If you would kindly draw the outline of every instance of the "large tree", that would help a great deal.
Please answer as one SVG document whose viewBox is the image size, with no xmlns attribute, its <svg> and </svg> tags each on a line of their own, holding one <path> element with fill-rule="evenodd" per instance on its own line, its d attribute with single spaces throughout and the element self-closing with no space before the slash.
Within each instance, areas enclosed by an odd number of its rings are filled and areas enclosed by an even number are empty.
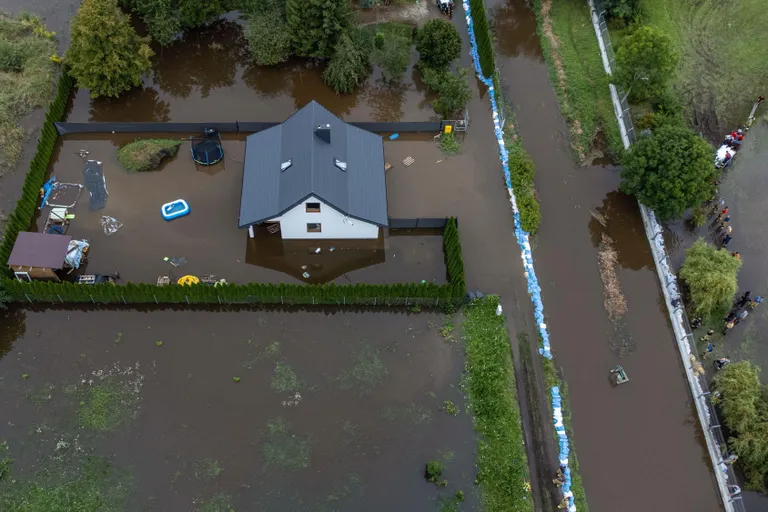
<svg viewBox="0 0 768 512">
<path fill-rule="evenodd" d="M 768 391 L 761 383 L 759 377 L 760 369 L 747 361 L 730 364 L 718 373 L 714 380 L 715 389 L 720 393 L 718 405 L 723 414 L 725 423 L 730 431 L 729 444 L 731 448 L 739 458 L 739 464 L 744 469 L 749 489 L 765 491 L 768 478 L 768 399 Z"/>
<path fill-rule="evenodd" d="M 342 34 L 334 55 L 323 74 L 323 78 L 326 84 L 332 88 L 338 93 L 347 94 L 352 92 L 362 81 L 368 71 L 367 64 L 364 57 L 355 46 L 348 35 Z"/>
<path fill-rule="evenodd" d="M 451 62 L 459 56 L 461 49 L 461 38 L 457 30 L 453 24 L 441 19 L 432 19 L 426 23 L 417 33 L 416 38 L 416 47 L 420 55 L 421 65 L 436 69 L 447 68 Z"/>
<path fill-rule="evenodd" d="M 686 256 L 680 271 L 680 277 L 687 285 L 696 314 L 705 318 L 716 318 L 724 316 L 733 303 L 734 298 L 738 290 L 737 275 L 742 263 L 740 259 L 734 257 L 725 249 L 719 249 L 699 238 L 686 252 Z"/>
<path fill-rule="evenodd" d="M 70 73 L 77 81 L 79 87 L 90 89 L 91 97 L 105 96 L 116 97 L 121 93 L 141 83 L 141 77 L 150 67 L 150 58 L 153 54 L 148 44 L 149 38 L 138 37 L 128 18 L 119 8 L 116 0 L 85 0 L 70 24 L 71 43 L 66 56 L 66 61 L 70 68 Z"/>
<path fill-rule="evenodd" d="M 623 39 L 616 53 L 616 71 L 614 75 L 618 83 L 622 85 L 633 100 L 641 101 L 658 97 L 662 94 L 667 82 L 673 75 L 679 59 L 679 55 L 672 45 L 670 38 L 664 33 L 647 26 L 639 26 Z"/>
<path fill-rule="evenodd" d="M 683 125 L 677 124 L 668 124 L 655 129 L 652 135 L 640 138 L 634 146 L 622 157 L 621 190 L 626 193 L 636 195 L 641 202 L 652 209 L 663 220 L 678 218 L 688 209 L 697 206 L 713 196 L 715 188 L 714 183 L 716 172 L 713 162 L 713 151 L 710 145 L 702 138 Z"/>
<path fill-rule="evenodd" d="M 332 56 L 342 34 L 348 33 L 352 16 L 349 7 L 349 0 L 286 0 L 286 18 L 294 54 L 303 57 L 319 57 L 324 58 Z"/>
<path fill-rule="evenodd" d="M 274 65 L 285 61 L 290 57 L 291 41 L 283 14 L 278 9 L 257 14 L 252 14 L 247 17 L 247 23 L 245 35 L 254 63 L 260 66 Z"/>
</svg>

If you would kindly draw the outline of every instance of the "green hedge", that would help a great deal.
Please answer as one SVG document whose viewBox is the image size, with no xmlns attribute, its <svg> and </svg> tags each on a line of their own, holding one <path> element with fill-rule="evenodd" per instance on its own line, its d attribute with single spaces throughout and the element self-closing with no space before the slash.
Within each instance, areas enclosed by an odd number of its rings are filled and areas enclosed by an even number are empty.
<svg viewBox="0 0 768 512">
<path fill-rule="evenodd" d="M 473 25 L 482 74 L 487 78 L 492 77 L 495 69 L 493 47 L 490 30 L 487 22 L 484 1 L 482 0 L 469 0 L 470 11 L 473 21 Z"/>
<path fill-rule="evenodd" d="M 7 222 L 2 242 L 0 246 L 0 263 L 6 276 L 12 276 L 7 263 L 19 232 L 28 230 L 36 210 L 39 197 L 39 192 L 45 181 L 50 161 L 54 152 L 58 136 L 54 123 L 64 120 L 67 104 L 74 82 L 64 69 L 59 79 L 57 95 L 50 105 L 41 132 L 36 153 L 30 164 L 30 169 L 26 176 L 21 196 Z"/>
<path fill-rule="evenodd" d="M 133 304 L 146 303 L 267 304 L 383 305 L 391 306 L 420 304 L 431 305 L 463 302 L 466 292 L 461 247 L 456 219 L 450 218 L 444 232 L 444 250 L 449 283 L 440 285 L 430 283 L 337 285 L 333 283 L 318 285 L 256 283 L 215 286 L 200 284 L 185 286 L 176 285 L 164 286 L 128 283 L 124 285 L 101 284 L 97 285 L 83 285 L 66 282 L 34 281 L 24 282 L 13 279 L 5 279 L 5 287 L 15 300 L 25 302 L 74 303 L 114 303 Z"/>
</svg>

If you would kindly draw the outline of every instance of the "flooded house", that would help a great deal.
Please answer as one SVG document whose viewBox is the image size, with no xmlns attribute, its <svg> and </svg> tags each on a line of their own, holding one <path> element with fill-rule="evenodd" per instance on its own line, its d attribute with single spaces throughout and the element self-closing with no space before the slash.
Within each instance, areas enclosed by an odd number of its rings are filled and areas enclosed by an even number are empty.
<svg viewBox="0 0 768 512">
<path fill-rule="evenodd" d="M 377 239 L 381 227 L 388 227 L 388 219 L 383 142 L 380 136 L 346 123 L 313 100 L 281 124 L 251 135 L 247 138 L 244 164 L 239 227 L 248 228 L 250 237 L 254 237 L 253 226 L 266 224 L 270 233 L 278 234 L 284 239 Z"/>
</svg>

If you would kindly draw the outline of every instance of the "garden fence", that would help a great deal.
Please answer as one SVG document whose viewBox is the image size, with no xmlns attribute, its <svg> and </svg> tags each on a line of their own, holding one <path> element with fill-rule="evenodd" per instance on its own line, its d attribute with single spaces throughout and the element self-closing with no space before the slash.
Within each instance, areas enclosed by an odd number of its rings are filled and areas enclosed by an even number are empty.
<svg viewBox="0 0 768 512">
<path fill-rule="evenodd" d="M 658 222 L 653 211 L 639 203 L 641 215 L 654 260 L 677 343 L 683 362 L 700 423 L 704 431 L 707 446 L 713 466 L 721 496 L 727 512 L 746 512 L 741 495 L 731 496 L 727 484 L 738 482 L 732 465 L 725 465 L 723 461 L 728 449 L 717 412 L 711 399 L 709 383 L 706 375 L 698 373 L 689 355 L 695 357 L 695 361 L 701 361 L 693 333 L 677 283 L 677 279 L 666 253 L 663 238 L 663 228 Z M 600 48 L 606 73 L 610 74 L 616 62 L 605 18 L 605 10 L 597 6 L 599 0 L 587 0 L 591 10 L 592 20 Z M 620 87 L 610 84 L 610 90 L 624 145 L 626 149 L 636 142 L 636 135 L 632 122 L 626 95 Z"/>
</svg>

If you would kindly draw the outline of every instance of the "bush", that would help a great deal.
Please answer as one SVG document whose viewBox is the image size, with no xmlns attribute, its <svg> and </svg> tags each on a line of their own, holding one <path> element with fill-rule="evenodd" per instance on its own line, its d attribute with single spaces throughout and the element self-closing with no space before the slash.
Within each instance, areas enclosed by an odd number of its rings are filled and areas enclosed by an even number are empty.
<svg viewBox="0 0 768 512">
<path fill-rule="evenodd" d="M 640 101 L 656 98 L 662 95 L 668 82 L 674 73 L 679 59 L 679 55 L 672 45 L 671 39 L 664 33 L 647 26 L 641 26 L 634 30 L 622 40 L 621 44 L 616 52 L 616 71 L 614 75 L 618 83 L 622 85 L 633 101 Z"/>
<path fill-rule="evenodd" d="M 471 90 L 468 83 L 468 74 L 466 68 L 460 68 L 457 74 L 446 73 L 443 78 L 439 86 L 439 97 L 433 102 L 433 107 L 437 113 L 443 116 L 443 118 L 450 119 L 464 109 L 467 103 L 471 100 L 472 96 Z"/>
<path fill-rule="evenodd" d="M 302 57 L 326 58 L 336 54 L 343 34 L 347 34 L 350 28 L 352 17 L 349 0 L 287 0 L 285 9 L 288 32 L 291 37 L 293 53 Z"/>
<path fill-rule="evenodd" d="M 534 181 L 535 171 L 535 165 L 529 154 L 517 142 L 506 140 L 505 144 L 508 151 L 508 161 L 510 176 L 518 210 L 522 229 L 529 233 L 533 234 L 537 233 L 541 218 L 540 207 L 535 195 Z"/>
<path fill-rule="evenodd" d="M 473 25 L 479 60 L 482 73 L 486 78 L 492 77 L 495 69 L 493 46 L 490 30 L 487 21 L 485 11 L 485 6 L 483 0 L 470 0 L 470 13 L 473 21 Z"/>
<path fill-rule="evenodd" d="M 20 45 L 4 39 L 0 39 L 0 71 L 9 72 L 19 72 L 23 70 L 24 58 Z"/>
<path fill-rule="evenodd" d="M 248 15 L 245 35 L 254 63 L 261 66 L 275 65 L 287 61 L 291 54 L 291 41 L 283 15 L 277 10 L 258 14 Z"/>
<path fill-rule="evenodd" d="M 118 160 L 125 169 L 130 172 L 141 172 L 153 170 L 157 168 L 165 157 L 172 157 L 176 155 L 181 144 L 181 140 L 153 139 L 144 139 L 135 141 L 126 145 L 118 150 Z"/>
<path fill-rule="evenodd" d="M 454 25 L 442 19 L 433 19 L 426 22 L 424 26 L 417 32 L 416 39 L 416 48 L 420 55 L 420 59 L 424 66 L 436 69 L 445 69 L 458 57 L 461 51 L 461 38 L 457 30 Z"/>
<path fill-rule="evenodd" d="M 680 276 L 687 285 L 696 315 L 709 319 L 715 319 L 720 316 L 724 316 L 730 308 L 738 289 L 737 276 L 742 263 L 740 259 L 732 257 L 726 249 L 719 249 L 699 238 L 686 252 L 686 256 L 680 271 Z"/>
<path fill-rule="evenodd" d="M 633 20 L 639 12 L 639 0 L 602 0 L 601 5 L 606 11 L 609 18 L 618 18 L 626 22 Z"/>
<path fill-rule="evenodd" d="M 716 374 L 713 387 L 721 394 L 718 404 L 730 434 L 728 443 L 732 451 L 739 457 L 738 463 L 745 473 L 747 489 L 765 492 L 768 481 L 768 421 L 768 388 L 762 385 L 759 378 L 760 369 L 747 361 L 730 364 Z"/>
<path fill-rule="evenodd" d="M 449 156 L 455 155 L 461 152 L 461 145 L 459 141 L 453 132 L 448 133 L 442 133 L 438 141 L 438 145 L 443 153 Z"/>
<path fill-rule="evenodd" d="M 367 64 L 363 56 L 353 44 L 349 36 L 346 33 L 342 35 L 333 57 L 327 67 L 323 74 L 323 81 L 338 93 L 351 93 L 363 80 L 368 72 Z"/>
<path fill-rule="evenodd" d="M 442 473 L 442 468 L 440 462 L 436 460 L 432 460 L 427 463 L 425 469 L 425 478 L 430 482 L 437 483 L 439 478 Z"/>
<path fill-rule="evenodd" d="M 684 126 L 676 123 L 661 125 L 651 136 L 641 137 L 622 158 L 621 183 L 622 192 L 635 195 L 639 201 L 652 209 L 661 220 L 668 220 L 681 217 L 687 209 L 697 206 L 713 196 L 715 191 L 714 180 L 717 173 L 713 163 L 713 150 L 705 140 Z"/>
<path fill-rule="evenodd" d="M 391 82 L 399 82 L 403 77 L 410 61 L 410 56 L 411 40 L 396 33 L 392 32 L 386 35 L 378 32 L 375 37 L 375 48 L 372 57 L 372 62 L 381 69 L 384 80 Z"/>
<path fill-rule="evenodd" d="M 149 48 L 149 38 L 139 37 L 130 23 L 130 19 L 119 10 L 116 0 L 85 0 L 71 23 L 71 43 L 66 58 L 72 76 L 77 80 L 78 86 L 90 89 L 90 95 L 95 98 L 101 96 L 116 97 L 121 93 L 141 83 L 142 76 L 151 66 L 149 58 L 155 53 Z"/>
</svg>

